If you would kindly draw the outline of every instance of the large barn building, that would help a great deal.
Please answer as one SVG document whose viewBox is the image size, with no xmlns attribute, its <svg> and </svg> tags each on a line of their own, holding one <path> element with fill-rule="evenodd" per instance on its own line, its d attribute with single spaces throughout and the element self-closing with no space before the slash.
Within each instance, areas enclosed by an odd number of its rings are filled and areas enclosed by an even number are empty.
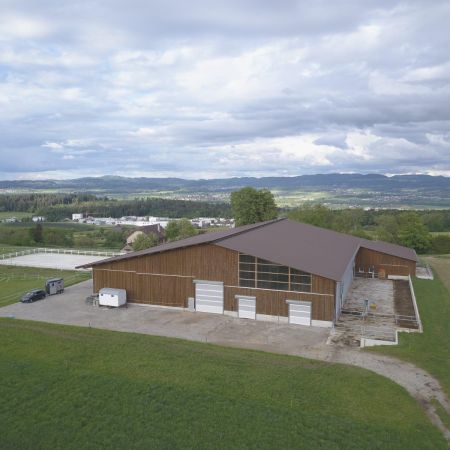
<svg viewBox="0 0 450 450">
<path fill-rule="evenodd" d="M 270 221 L 236 228 L 228 231 L 209 233 L 100 261 L 82 267 L 92 267 L 94 292 L 98 292 L 102 287 L 126 289 L 128 301 L 134 303 L 193 309 L 197 311 L 224 314 L 259 320 L 283 320 L 291 323 L 318 326 L 331 326 L 339 317 L 343 301 L 355 275 L 377 276 L 381 278 L 400 275 L 406 276 L 415 274 L 417 257 L 415 251 L 408 248 L 380 241 L 372 241 L 284 219 Z"/>
</svg>

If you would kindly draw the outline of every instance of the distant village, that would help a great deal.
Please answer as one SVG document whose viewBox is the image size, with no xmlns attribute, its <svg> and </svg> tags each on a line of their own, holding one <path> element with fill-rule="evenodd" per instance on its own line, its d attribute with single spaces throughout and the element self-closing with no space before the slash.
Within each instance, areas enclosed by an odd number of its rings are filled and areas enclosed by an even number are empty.
<svg viewBox="0 0 450 450">
<path fill-rule="evenodd" d="M 72 222 L 95 225 L 107 225 L 112 226 L 125 225 L 139 227 L 145 227 L 153 225 L 157 225 L 164 229 L 170 221 L 174 221 L 181 220 L 181 218 L 173 218 L 149 216 L 139 217 L 141 216 L 126 216 L 118 218 L 106 217 L 95 217 L 81 213 L 74 213 L 71 220 Z M 209 217 L 198 217 L 200 218 L 188 219 L 195 228 L 202 229 L 213 227 L 221 227 L 234 228 L 236 220 L 232 219 Z M 13 216 L 0 220 L 0 222 L 9 223 L 17 223 L 22 222 L 23 219 Z M 46 222 L 46 217 L 42 216 L 32 216 L 31 219 L 34 222 Z"/>
<path fill-rule="evenodd" d="M 94 217 L 80 213 L 81 214 L 72 214 L 72 221 L 74 222 L 97 225 L 109 225 L 113 226 L 120 225 L 126 225 L 140 227 L 146 227 L 152 225 L 158 225 L 164 229 L 170 221 L 182 220 L 179 218 L 172 218 L 148 216 L 141 217 L 137 216 L 125 216 L 120 218 L 104 217 Z M 200 229 L 212 227 L 224 227 L 233 228 L 235 225 L 235 220 L 233 219 L 205 217 L 199 217 L 201 218 L 188 219 L 194 227 Z"/>
</svg>

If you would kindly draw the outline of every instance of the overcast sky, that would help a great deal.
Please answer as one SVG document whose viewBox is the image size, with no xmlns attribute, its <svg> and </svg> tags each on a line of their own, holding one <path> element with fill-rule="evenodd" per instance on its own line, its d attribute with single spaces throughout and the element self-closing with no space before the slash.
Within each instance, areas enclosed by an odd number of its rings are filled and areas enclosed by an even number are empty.
<svg viewBox="0 0 450 450">
<path fill-rule="evenodd" d="M 160 0 L 70 0 L 0 0 L 0 178 L 67 178 L 96 175 L 207 177 L 290 175 L 333 172 L 422 173 L 450 175 L 450 2 L 437 0 L 400 2 L 379 0 L 315 1 L 266 0 L 184 1 Z"/>
</svg>

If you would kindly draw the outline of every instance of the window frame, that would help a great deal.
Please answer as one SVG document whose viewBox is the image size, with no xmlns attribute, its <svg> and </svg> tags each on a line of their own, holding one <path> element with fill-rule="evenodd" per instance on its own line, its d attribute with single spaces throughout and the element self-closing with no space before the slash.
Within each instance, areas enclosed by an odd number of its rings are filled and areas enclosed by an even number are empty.
<svg viewBox="0 0 450 450">
<path fill-rule="evenodd" d="M 261 289 L 290 292 L 308 293 L 312 293 L 312 274 L 280 264 L 259 258 L 243 253 L 238 253 L 238 281 L 239 287 Z M 248 278 L 241 277 L 241 274 L 254 274 Z M 269 286 L 276 284 L 277 288 L 263 287 L 260 286 Z M 274 268 L 277 267 L 281 269 L 272 271 L 268 268 Z M 248 270 L 251 264 L 255 270 Z M 280 285 L 285 285 L 286 288 L 279 289 Z M 252 284 L 252 286 L 244 286 L 244 284 Z M 241 264 L 245 266 L 241 270 Z"/>
</svg>

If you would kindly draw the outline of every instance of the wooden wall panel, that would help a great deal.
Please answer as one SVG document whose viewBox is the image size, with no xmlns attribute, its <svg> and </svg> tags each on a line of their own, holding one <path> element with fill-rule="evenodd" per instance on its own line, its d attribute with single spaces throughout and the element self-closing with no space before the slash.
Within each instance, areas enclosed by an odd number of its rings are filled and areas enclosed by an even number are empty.
<svg viewBox="0 0 450 450">
<path fill-rule="evenodd" d="M 94 288 L 94 292 L 98 292 L 101 288 L 106 287 L 115 288 L 126 289 L 128 299 L 137 298 L 138 292 L 138 282 L 137 277 L 135 273 L 119 272 L 112 272 L 101 270 L 94 268 L 93 271 Z"/>
<path fill-rule="evenodd" d="M 245 288 L 238 288 L 238 252 L 209 244 L 205 244 L 156 254 L 116 261 L 93 268 L 94 292 L 104 287 L 121 288 L 126 289 L 129 301 L 156 305 L 187 307 L 187 298 L 195 296 L 194 279 L 200 279 L 225 282 L 225 310 L 236 311 L 236 294 L 257 296 L 257 314 L 288 316 L 287 299 L 312 301 L 313 320 L 333 320 L 335 289 L 335 281 L 312 275 L 312 291 L 329 295 L 319 295 Z"/>
<path fill-rule="evenodd" d="M 138 275 L 140 291 L 138 293 L 138 297 L 134 300 L 139 303 L 166 306 L 187 308 L 187 301 L 188 297 L 194 297 L 194 286 L 191 278 L 186 278 L 162 276 L 158 276 Z"/>
<path fill-rule="evenodd" d="M 416 262 L 402 258 L 397 257 L 365 248 L 360 248 L 355 259 L 355 268 L 357 272 L 361 266 L 367 273 L 369 266 L 375 266 L 375 271 L 379 272 L 380 268 L 386 270 L 386 275 L 415 275 L 416 267 Z"/>
<path fill-rule="evenodd" d="M 312 286 L 311 288 L 312 292 L 326 294 L 330 294 L 334 296 L 335 292 L 335 284 L 336 284 L 334 280 L 329 279 L 316 275 L 312 275 Z"/>
<path fill-rule="evenodd" d="M 133 271 L 140 273 L 162 274 L 190 276 L 195 278 L 216 281 L 222 281 L 227 284 L 238 284 L 238 252 L 209 244 L 206 244 L 149 255 L 112 262 L 108 264 L 102 264 L 101 268 L 110 270 Z"/>
<path fill-rule="evenodd" d="M 305 293 L 297 293 L 282 291 L 276 291 L 246 288 L 229 287 L 225 286 L 225 290 L 224 309 L 230 311 L 237 311 L 237 301 L 234 295 L 244 295 L 256 297 L 256 310 L 257 314 L 261 314 L 288 317 L 288 305 L 285 300 L 295 300 L 310 301 L 312 304 L 312 320 L 334 321 L 334 304 L 335 300 L 334 295 L 317 295 Z"/>
</svg>

